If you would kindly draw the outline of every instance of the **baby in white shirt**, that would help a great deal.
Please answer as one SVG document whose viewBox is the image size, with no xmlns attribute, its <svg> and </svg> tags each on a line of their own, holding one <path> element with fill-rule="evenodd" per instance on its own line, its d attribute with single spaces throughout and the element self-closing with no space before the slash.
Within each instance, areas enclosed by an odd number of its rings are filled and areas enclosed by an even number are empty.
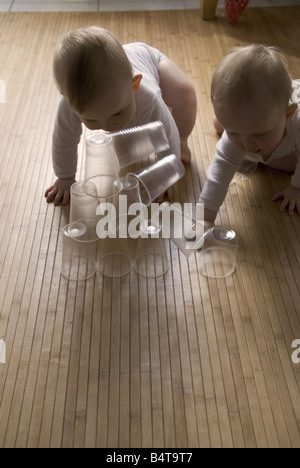
<svg viewBox="0 0 300 468">
<path fill-rule="evenodd" d="M 82 132 L 82 123 L 91 130 L 101 129 L 108 131 L 115 131 L 159 120 L 163 123 L 170 145 L 170 153 L 175 154 L 185 162 L 189 162 L 191 155 L 187 142 L 195 123 L 197 107 L 196 93 L 190 82 L 177 65 L 158 50 L 143 43 L 135 43 L 122 46 L 111 33 L 99 27 L 93 26 L 70 32 L 59 46 L 54 58 L 54 76 L 62 97 L 59 105 L 53 132 L 53 165 L 55 173 L 58 178 L 53 185 L 46 190 L 45 195 L 47 202 L 68 204 L 71 186 L 75 181 L 77 166 L 77 150 Z"/>
<path fill-rule="evenodd" d="M 286 208 L 291 216 L 295 212 L 300 213 L 300 111 L 298 107 L 297 88 L 299 82 L 292 82 L 287 70 L 287 64 L 282 54 L 277 48 L 260 45 L 252 45 L 236 48 L 223 59 L 213 75 L 211 91 L 213 104 L 216 116 L 215 127 L 223 135 L 216 147 L 216 153 L 212 163 L 207 172 L 207 179 L 200 196 L 200 202 L 204 203 L 206 224 L 213 224 L 219 209 L 225 198 L 231 180 L 244 159 L 260 162 L 272 167 L 293 173 L 290 185 L 274 196 L 273 200 L 282 200 L 280 208 L 283 212 Z"/>
</svg>

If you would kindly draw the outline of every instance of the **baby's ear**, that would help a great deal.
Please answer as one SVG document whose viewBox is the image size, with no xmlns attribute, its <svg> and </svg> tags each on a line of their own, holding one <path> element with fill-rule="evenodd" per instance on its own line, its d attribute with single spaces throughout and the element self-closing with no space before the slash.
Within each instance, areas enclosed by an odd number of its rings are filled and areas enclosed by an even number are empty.
<svg viewBox="0 0 300 468">
<path fill-rule="evenodd" d="M 142 78 L 142 75 L 141 74 L 138 74 L 134 75 L 132 80 L 133 86 L 133 91 L 135 92 L 137 91 Z"/>
<path fill-rule="evenodd" d="M 293 116 L 298 106 L 296 103 L 293 103 L 289 105 L 286 112 L 286 116 L 287 120 L 290 120 Z"/>
</svg>

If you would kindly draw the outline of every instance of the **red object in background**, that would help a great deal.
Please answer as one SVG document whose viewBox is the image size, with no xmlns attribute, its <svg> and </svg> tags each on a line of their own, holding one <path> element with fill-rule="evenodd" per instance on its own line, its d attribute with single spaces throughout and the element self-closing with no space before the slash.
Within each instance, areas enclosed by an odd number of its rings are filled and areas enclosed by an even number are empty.
<svg viewBox="0 0 300 468">
<path fill-rule="evenodd" d="M 228 21 L 231 24 L 236 24 L 240 16 L 247 6 L 249 2 L 249 0 L 225 0 L 225 9 Z"/>
</svg>

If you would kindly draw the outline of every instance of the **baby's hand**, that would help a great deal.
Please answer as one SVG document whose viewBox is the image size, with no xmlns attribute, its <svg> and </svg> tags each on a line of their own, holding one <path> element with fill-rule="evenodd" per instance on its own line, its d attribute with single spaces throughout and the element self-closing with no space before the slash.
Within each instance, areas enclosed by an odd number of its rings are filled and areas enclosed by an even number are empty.
<svg viewBox="0 0 300 468">
<path fill-rule="evenodd" d="M 73 183 L 75 183 L 75 177 L 70 177 L 72 178 L 62 179 L 57 179 L 55 183 L 46 190 L 45 195 L 46 198 L 48 203 L 54 202 L 55 205 L 59 205 L 61 202 L 64 206 L 68 204 L 70 199 L 70 188 Z"/>
<path fill-rule="evenodd" d="M 289 215 L 293 215 L 295 210 L 300 216 L 300 189 L 296 188 L 291 185 L 281 192 L 279 192 L 273 197 L 273 201 L 276 201 L 280 199 L 284 199 L 283 200 L 280 207 L 280 211 L 283 212 L 287 207 Z"/>
</svg>

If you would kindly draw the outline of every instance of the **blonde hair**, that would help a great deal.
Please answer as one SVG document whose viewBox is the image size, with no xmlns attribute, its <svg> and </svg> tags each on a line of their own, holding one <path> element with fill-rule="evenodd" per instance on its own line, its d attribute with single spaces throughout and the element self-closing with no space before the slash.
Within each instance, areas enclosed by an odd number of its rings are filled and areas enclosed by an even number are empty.
<svg viewBox="0 0 300 468">
<path fill-rule="evenodd" d="M 270 91 L 270 96 L 280 104 L 287 105 L 292 94 L 292 83 L 288 71 L 287 61 L 279 49 L 262 45 L 253 44 L 248 46 L 235 48 L 220 62 L 212 78 L 211 95 L 213 103 L 218 101 L 237 104 L 241 96 L 250 99 L 254 97 L 259 85 Z"/>
<path fill-rule="evenodd" d="M 122 46 L 112 34 L 103 28 L 95 26 L 91 26 L 71 31 L 70 31 L 58 46 L 54 57 L 53 66 L 54 77 L 59 90 L 67 99 L 73 108 L 78 112 L 82 112 L 87 105 L 92 101 L 96 93 L 104 93 L 113 79 L 118 78 L 132 80 L 132 68 Z"/>
</svg>

